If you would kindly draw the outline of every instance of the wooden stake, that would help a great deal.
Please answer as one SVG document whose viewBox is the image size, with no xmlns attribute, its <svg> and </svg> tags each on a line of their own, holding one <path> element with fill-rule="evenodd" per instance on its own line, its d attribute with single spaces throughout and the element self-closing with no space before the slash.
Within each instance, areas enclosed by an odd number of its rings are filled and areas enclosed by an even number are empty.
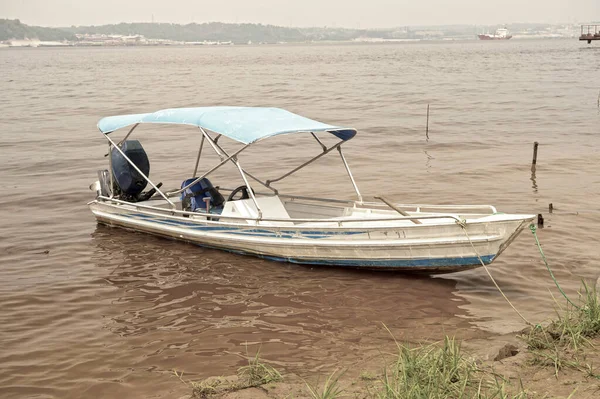
<svg viewBox="0 0 600 399">
<path fill-rule="evenodd" d="M 427 108 L 427 114 L 426 131 L 426 139 L 428 142 L 429 138 L 428 131 L 430 129 L 428 128 L 429 122 L 429 110 L 430 106 L 428 103 Z"/>
<path fill-rule="evenodd" d="M 535 143 L 534 141 L 533 156 L 532 165 L 536 165 L 537 161 L 538 145 L 540 144 L 536 141 Z"/>
<path fill-rule="evenodd" d="M 553 205 L 551 202 L 549 205 L 549 213 L 552 213 L 553 211 Z"/>
<path fill-rule="evenodd" d="M 544 219 L 542 214 L 538 214 L 537 218 L 537 222 L 538 228 L 543 228 L 544 226 Z"/>
</svg>

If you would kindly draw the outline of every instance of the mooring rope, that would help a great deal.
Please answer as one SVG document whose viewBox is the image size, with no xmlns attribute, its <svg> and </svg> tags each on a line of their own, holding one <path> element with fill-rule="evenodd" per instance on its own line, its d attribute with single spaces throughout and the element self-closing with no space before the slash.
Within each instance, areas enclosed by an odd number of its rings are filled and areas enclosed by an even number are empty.
<svg viewBox="0 0 600 399">
<path fill-rule="evenodd" d="M 525 323 L 530 326 L 534 327 L 534 325 L 527 320 L 510 301 L 499 286 L 482 259 L 475 247 L 466 229 L 466 221 L 462 220 L 456 222 L 462 229 L 478 259 L 493 283 L 506 301 Z M 568 302 L 577 309 L 581 308 L 573 302 L 566 294 L 561 287 L 556 279 L 552 270 L 549 265 L 542 248 L 537 235 L 537 227 L 532 223 L 529 227 L 533 235 L 542 259 L 550 275 L 559 291 Z"/>
<path fill-rule="evenodd" d="M 496 287 L 506 301 L 519 316 L 526 324 L 533 327 L 534 325 L 527 320 L 511 302 L 499 286 L 482 259 L 471 240 L 471 239 L 467 232 L 466 227 L 466 223 L 464 220 L 460 222 L 455 222 L 460 225 L 468 240 L 470 244 L 478 258 L 481 264 Z"/>
<path fill-rule="evenodd" d="M 537 229 L 535 225 L 531 224 L 529 227 L 534 237 L 541 256 L 550 275 L 560 292 L 568 302 L 577 309 L 581 308 L 577 305 L 568 297 L 559 284 L 552 271 L 548 263 L 536 233 Z"/>
</svg>

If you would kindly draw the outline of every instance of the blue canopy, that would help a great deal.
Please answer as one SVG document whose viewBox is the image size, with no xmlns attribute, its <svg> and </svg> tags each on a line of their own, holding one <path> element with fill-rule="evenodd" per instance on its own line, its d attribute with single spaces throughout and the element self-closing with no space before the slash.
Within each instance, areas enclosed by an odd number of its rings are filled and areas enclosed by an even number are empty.
<svg viewBox="0 0 600 399">
<path fill-rule="evenodd" d="M 355 129 L 339 127 L 326 124 L 303 117 L 279 108 L 239 107 L 220 106 L 216 107 L 181 108 L 160 110 L 154 113 L 113 116 L 104 118 L 99 121 L 98 127 L 102 133 L 107 134 L 121 128 L 140 123 L 180 124 L 197 126 L 215 132 L 242 143 L 249 144 L 268 137 L 284 134 L 303 132 L 320 132 L 327 131 L 343 140 L 349 140 L 357 134 Z"/>
</svg>

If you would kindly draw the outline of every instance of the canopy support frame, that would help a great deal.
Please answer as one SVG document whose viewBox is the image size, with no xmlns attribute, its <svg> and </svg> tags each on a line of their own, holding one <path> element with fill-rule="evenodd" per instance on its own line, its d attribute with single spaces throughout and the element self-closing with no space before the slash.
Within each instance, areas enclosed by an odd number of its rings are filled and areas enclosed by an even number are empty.
<svg viewBox="0 0 600 399">
<path fill-rule="evenodd" d="M 202 137 L 198 154 L 193 174 L 193 176 L 191 177 L 195 178 L 197 173 L 198 168 L 202 152 L 205 139 L 205 137 L 203 134 Z"/>
<path fill-rule="evenodd" d="M 109 168 L 110 188 L 110 198 L 112 199 L 114 196 L 114 179 L 113 175 L 112 158 L 112 145 L 109 139 L 108 146 L 108 154 L 107 154 L 109 158 Z"/>
<path fill-rule="evenodd" d="M 106 133 L 105 136 L 106 138 L 112 145 L 126 160 L 160 195 L 170 204 L 173 209 L 176 209 L 176 205 L 171 201 L 167 197 L 140 169 L 136 166 L 134 162 L 129 159 L 118 145 L 112 140 L 110 138 Z M 109 153 L 109 154 L 112 160 L 112 154 Z M 111 177 L 112 175 L 112 170 L 111 171 Z M 112 169 L 112 165 L 111 168 Z"/>
<path fill-rule="evenodd" d="M 170 192 L 165 193 L 171 197 L 181 193 L 195 184 L 203 178 L 207 176 L 211 173 L 218 169 L 226 163 L 235 157 L 244 150 L 251 144 L 247 144 L 235 152 L 235 153 L 224 159 L 217 165 L 197 178 L 186 186 L 180 189 Z M 211 142 L 209 138 L 209 143 Z"/>
<path fill-rule="evenodd" d="M 129 137 L 137 127 L 138 127 L 139 123 L 137 123 L 133 125 L 133 126 L 128 132 L 124 138 L 120 141 L 119 140 L 118 146 L 121 147 L 122 145 Z"/>
<path fill-rule="evenodd" d="M 331 147 L 325 150 L 308 161 L 279 177 L 275 179 L 271 179 L 266 181 L 267 186 L 269 186 L 275 182 L 280 181 L 301 169 L 307 166 L 320 158 L 335 149 L 341 146 L 345 141 L 342 140 Z"/>
<path fill-rule="evenodd" d="M 262 185 L 272 191 L 277 195 L 278 194 L 278 190 L 274 188 L 268 186 L 267 184 L 251 174 L 247 171 L 247 170 L 243 169 L 242 170 L 246 175 Z M 229 156 L 229 155 L 226 150 L 221 147 L 217 142 L 218 138 L 222 135 L 218 135 L 214 140 L 214 144 L 225 156 Z M 221 157 L 222 157 L 220 153 L 216 153 Z M 235 164 L 234 160 L 231 161 Z M 214 146 L 213 149 L 215 148 Z"/>
<path fill-rule="evenodd" d="M 249 189 L 249 193 L 256 207 L 259 214 L 259 220 L 262 219 L 262 211 L 259 206 L 253 191 L 249 182 L 247 176 L 274 192 L 275 196 L 279 194 L 278 190 L 272 187 L 272 183 L 280 181 L 309 165 L 335 149 L 340 153 L 341 158 L 358 198 L 358 202 L 362 205 L 363 199 L 345 158 L 342 151 L 341 146 L 345 141 L 349 141 L 352 137 L 346 139 L 342 139 L 337 143 L 328 148 L 316 135 L 314 132 L 310 132 L 313 137 L 322 148 L 322 152 L 309 160 L 281 176 L 275 179 L 271 179 L 264 182 L 243 169 L 238 160 L 237 156 L 254 142 L 246 144 L 242 147 L 230 155 L 217 143 L 222 134 L 218 134 L 214 139 L 199 125 L 202 137 L 193 173 L 194 180 L 186 186 L 174 191 L 163 193 L 135 164 L 132 160 L 127 157 L 120 147 L 129 137 L 141 122 L 134 124 L 122 140 L 116 143 L 107 136 L 113 131 L 104 133 L 104 135 L 109 143 L 109 168 L 111 169 L 110 178 L 111 188 L 110 199 L 114 198 L 114 194 L 112 189 L 114 186 L 114 178 L 112 172 L 112 147 L 116 148 L 119 152 L 126 160 L 160 195 L 175 210 L 176 206 L 169 198 L 181 193 L 188 189 L 202 179 L 218 169 L 229 161 L 235 164 L 244 182 Z M 221 162 L 200 176 L 196 178 L 205 140 L 208 141 L 215 152 L 220 158 Z"/>
<path fill-rule="evenodd" d="M 236 165 L 245 184 L 248 189 L 248 192 L 252 199 L 257 209 L 259 217 L 258 220 L 262 219 L 262 211 L 259 206 L 250 184 L 243 169 L 240 164 L 237 158 L 237 155 L 241 150 L 230 156 L 229 156 L 227 152 L 220 147 L 217 143 L 218 138 L 222 135 L 217 135 L 215 139 L 212 139 L 208 133 L 201 127 L 200 128 L 204 138 L 206 137 L 213 149 L 217 154 L 221 158 L 222 164 L 230 160 Z M 251 144 L 249 144 L 242 148 L 245 148 Z"/>
<path fill-rule="evenodd" d="M 359 200 L 359 204 L 363 204 L 363 200 L 362 196 L 359 191 L 358 187 L 351 172 L 348 164 L 342 151 L 342 149 L 340 145 L 338 148 L 337 148 L 343 163 L 346 170 Z"/>
<path fill-rule="evenodd" d="M 326 151 L 327 148 L 325 144 L 323 144 L 321 140 L 316 136 L 314 132 L 311 132 L 311 134 L 314 138 L 320 145 L 323 151 Z"/>
<path fill-rule="evenodd" d="M 256 207 L 258 212 L 258 220 L 260 221 L 262 218 L 262 211 L 258 203 L 254 193 L 238 160 L 236 157 L 233 161 L 234 163 L 237 167 L 245 184 L 246 184 L 248 194 L 249 194 Z"/>
</svg>

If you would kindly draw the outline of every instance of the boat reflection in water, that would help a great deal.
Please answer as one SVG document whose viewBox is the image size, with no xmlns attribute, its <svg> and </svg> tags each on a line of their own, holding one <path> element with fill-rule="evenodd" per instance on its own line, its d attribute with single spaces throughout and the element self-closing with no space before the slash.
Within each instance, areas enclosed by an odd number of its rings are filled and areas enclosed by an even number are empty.
<svg viewBox="0 0 600 399">
<path fill-rule="evenodd" d="M 465 338 L 483 334 L 472 328 L 465 308 L 468 302 L 455 294 L 457 284 L 453 280 L 393 273 L 323 267 L 316 268 L 281 264 L 259 259 L 152 237 L 142 240 L 142 234 L 99 225 L 92 236 L 97 267 L 104 270 L 106 283 L 114 289 L 110 294 L 110 308 L 105 310 L 105 327 L 118 337 L 111 345 L 111 350 L 119 355 L 107 360 L 104 366 L 111 369 L 130 368 L 137 370 L 183 370 L 189 378 L 234 374 L 236 369 L 246 362 L 245 355 L 260 349 L 263 358 L 287 371 L 298 372 L 322 368 L 347 367 L 380 354 L 381 349 L 393 349 L 394 341 L 383 325 L 387 326 L 398 341 L 418 336 L 439 340 L 450 330 Z"/>
</svg>

